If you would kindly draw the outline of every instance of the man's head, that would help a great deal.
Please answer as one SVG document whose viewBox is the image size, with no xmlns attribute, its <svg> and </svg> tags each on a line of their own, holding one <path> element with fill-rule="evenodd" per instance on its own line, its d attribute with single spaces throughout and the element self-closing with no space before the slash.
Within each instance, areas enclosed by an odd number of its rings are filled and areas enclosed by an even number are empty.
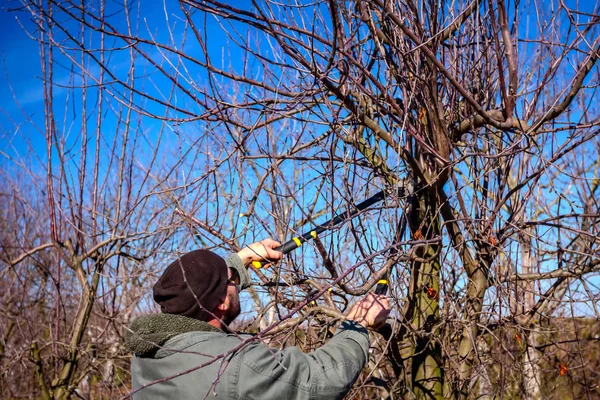
<svg viewBox="0 0 600 400">
<path fill-rule="evenodd" d="M 186 316 L 200 320 L 210 322 L 216 318 L 222 319 L 227 325 L 236 318 L 240 311 L 238 288 L 234 284 L 237 272 L 228 268 L 224 259 L 209 250 L 195 250 L 180 257 L 168 266 L 154 286 L 154 299 L 161 307 L 162 312 Z"/>
</svg>

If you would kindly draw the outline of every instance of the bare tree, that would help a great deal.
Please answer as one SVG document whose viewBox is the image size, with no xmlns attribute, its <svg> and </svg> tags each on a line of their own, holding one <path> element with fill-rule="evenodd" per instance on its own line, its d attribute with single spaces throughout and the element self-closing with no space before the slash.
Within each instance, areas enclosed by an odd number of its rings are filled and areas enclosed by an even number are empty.
<svg viewBox="0 0 600 400">
<path fill-rule="evenodd" d="M 254 2 L 246 7 L 230 3 L 182 0 L 177 4 L 164 2 L 161 14 L 143 4 L 27 3 L 23 6 L 36 23 L 44 76 L 45 120 L 39 134 L 47 140 L 43 160 L 36 170 L 15 164 L 26 178 L 7 171 L 5 200 L 15 211 L 2 220 L 28 234 L 10 235 L 3 246 L 5 305 L 14 304 L 15 282 L 33 273 L 32 287 L 54 285 L 43 300 L 21 292 L 27 301 L 38 304 L 44 322 L 25 338 L 32 345 L 29 359 L 12 345 L 14 357 L 36 371 L 39 390 L 45 398 L 69 396 L 92 371 L 126 368 L 121 350 L 110 346 L 137 307 L 149 311 L 145 293 L 168 252 L 195 245 L 235 250 L 247 242 L 270 235 L 284 241 L 382 189 L 389 193 L 385 201 L 340 225 L 293 254 L 274 270 L 257 270 L 248 329 L 268 329 L 271 343 L 300 345 L 308 351 L 321 345 L 349 303 L 387 276 L 397 312 L 387 331 L 374 335 L 374 356 L 349 397 L 430 398 L 502 397 L 549 398 L 571 386 L 570 396 L 588 398 L 598 396 L 598 373 L 585 350 L 593 343 L 577 317 L 598 318 L 598 150 L 599 109 L 595 103 L 600 47 L 598 4 L 573 6 L 561 1 L 452 1 Z M 60 86 L 54 75 L 66 65 L 71 79 L 66 89 L 81 105 L 59 111 L 52 92 Z M 15 309 L 3 317 L 15 324 L 32 322 L 32 310 Z M 103 343 L 102 356 L 114 361 L 100 363 L 84 349 L 91 343 Z M 46 186 L 43 195 L 21 191 L 24 183 Z M 42 327 L 51 327 L 42 344 Z M 15 335 L 8 324 L 4 336 Z"/>
</svg>

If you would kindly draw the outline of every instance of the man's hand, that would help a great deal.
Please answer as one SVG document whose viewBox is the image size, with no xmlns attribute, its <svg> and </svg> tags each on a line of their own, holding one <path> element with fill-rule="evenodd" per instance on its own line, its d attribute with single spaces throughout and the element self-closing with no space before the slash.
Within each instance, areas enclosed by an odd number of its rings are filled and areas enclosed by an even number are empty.
<svg viewBox="0 0 600 400">
<path fill-rule="evenodd" d="M 355 321 L 368 328 L 377 329 L 384 325 L 386 321 L 386 319 L 390 312 L 390 308 L 388 300 L 385 295 L 378 295 L 371 293 L 361 299 L 355 304 L 347 315 L 347 319 Z"/>
<path fill-rule="evenodd" d="M 264 260 L 275 261 L 280 260 L 284 255 L 279 251 L 273 249 L 281 245 L 280 243 L 269 238 L 249 245 L 245 247 L 237 253 L 245 266 L 254 261 L 266 261 Z"/>
</svg>

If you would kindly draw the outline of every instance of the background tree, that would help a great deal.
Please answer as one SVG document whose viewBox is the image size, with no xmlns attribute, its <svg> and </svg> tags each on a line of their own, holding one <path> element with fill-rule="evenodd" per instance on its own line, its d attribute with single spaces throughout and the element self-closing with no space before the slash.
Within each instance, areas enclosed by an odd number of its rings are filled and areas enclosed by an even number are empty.
<svg viewBox="0 0 600 400">
<path fill-rule="evenodd" d="M 47 143 L 33 167 L 5 156 L 5 225 L 16 233 L 3 238 L 3 306 L 11 307 L 3 333 L 10 357 L 36 372 L 37 386 L 12 387 L 15 393 L 33 389 L 47 398 L 69 396 L 88 378 L 93 389 L 128 391 L 126 378 L 114 389 L 111 368 L 127 368 L 123 350 L 111 347 L 134 312 L 149 312 L 148 289 L 168 259 L 195 246 L 220 247 L 230 251 L 269 235 L 284 241 L 383 188 L 390 192 L 385 201 L 298 250 L 273 270 L 257 271 L 246 323 L 271 343 L 299 345 L 308 351 L 321 345 L 354 296 L 361 296 L 388 274 L 396 312 L 388 331 L 373 335 L 374 356 L 349 397 L 452 398 L 511 396 L 535 399 L 563 395 L 590 398 L 598 395 L 598 372 L 585 350 L 594 343 L 588 318 L 598 318 L 598 109 L 594 101 L 598 83 L 599 5 L 528 1 L 391 2 L 357 1 L 220 3 L 214 1 L 167 3 L 86 4 L 70 2 L 26 3 L 22 9 L 34 20 L 44 76 L 44 122 L 23 116 Z M 30 349 L 8 344 L 16 334 L 10 323 L 36 325 L 18 339 Z M 62 88 L 74 101 L 65 109 L 55 103 L 55 91 Z M 16 120 L 5 136 L 23 131 Z M 27 187 L 45 187 L 44 193 L 23 191 Z M 32 288 L 23 294 L 18 283 L 26 281 Z M 54 286 L 41 298 L 37 288 Z M 291 317 L 289 311 L 308 304 Z M 65 85 L 55 74 L 68 76 Z"/>
</svg>

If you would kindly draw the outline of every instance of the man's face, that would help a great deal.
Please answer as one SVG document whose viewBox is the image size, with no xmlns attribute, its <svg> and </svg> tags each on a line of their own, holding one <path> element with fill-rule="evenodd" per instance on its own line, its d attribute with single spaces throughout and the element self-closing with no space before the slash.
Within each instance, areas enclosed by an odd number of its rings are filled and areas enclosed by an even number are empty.
<svg viewBox="0 0 600 400">
<path fill-rule="evenodd" d="M 228 271 L 228 281 L 226 298 L 225 302 L 228 306 L 227 310 L 222 320 L 228 325 L 240 314 L 241 310 L 239 299 L 239 292 L 238 288 L 239 282 L 239 277 L 235 269 L 229 268 Z"/>
</svg>

